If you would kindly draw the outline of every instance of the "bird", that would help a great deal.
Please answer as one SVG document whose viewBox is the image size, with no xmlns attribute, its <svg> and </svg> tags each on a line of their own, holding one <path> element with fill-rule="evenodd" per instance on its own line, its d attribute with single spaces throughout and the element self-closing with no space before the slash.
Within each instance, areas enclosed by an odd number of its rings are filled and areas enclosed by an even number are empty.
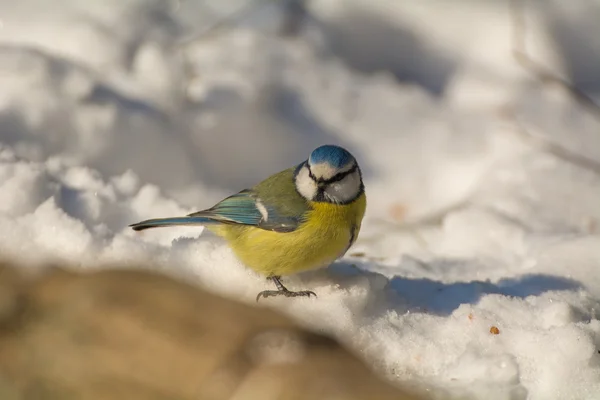
<svg viewBox="0 0 600 400">
<path fill-rule="evenodd" d="M 265 276 L 275 284 L 277 290 L 264 290 L 257 294 L 256 300 L 275 296 L 296 297 L 309 297 L 316 294 L 311 290 L 291 291 L 281 281 L 282 277 L 304 271 L 325 267 L 344 255 L 357 239 L 366 209 L 367 202 L 361 170 L 354 156 L 343 147 L 327 144 L 314 149 L 306 160 L 292 167 L 274 174 L 252 187 L 231 195 L 210 208 L 179 217 L 149 219 L 130 225 L 134 231 L 160 227 L 201 225 L 225 239 L 238 259 L 247 267 Z"/>
</svg>

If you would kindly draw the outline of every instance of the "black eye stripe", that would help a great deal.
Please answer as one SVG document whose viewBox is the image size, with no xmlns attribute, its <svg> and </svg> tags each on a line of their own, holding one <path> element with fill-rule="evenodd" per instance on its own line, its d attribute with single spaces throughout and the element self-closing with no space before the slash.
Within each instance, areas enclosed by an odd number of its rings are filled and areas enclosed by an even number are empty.
<svg viewBox="0 0 600 400">
<path fill-rule="evenodd" d="M 308 163 L 306 164 L 309 174 L 310 178 L 314 181 L 318 183 L 326 184 L 326 185 L 340 181 L 357 170 L 358 166 L 356 163 L 350 170 L 339 173 L 329 179 L 317 178 L 313 174 Z"/>
<path fill-rule="evenodd" d="M 312 170 L 311 171 L 309 164 L 308 166 L 308 162 L 306 165 L 309 175 L 309 176 L 313 181 L 318 182 L 318 179 L 313 175 Z"/>
</svg>

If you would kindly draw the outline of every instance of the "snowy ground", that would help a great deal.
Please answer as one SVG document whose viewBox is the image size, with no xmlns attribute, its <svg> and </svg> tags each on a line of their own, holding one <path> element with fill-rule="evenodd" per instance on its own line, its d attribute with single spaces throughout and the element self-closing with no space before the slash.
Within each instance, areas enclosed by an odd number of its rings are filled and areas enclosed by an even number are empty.
<svg viewBox="0 0 600 400">
<path fill-rule="evenodd" d="M 270 299 L 266 302 L 314 328 L 335 334 L 390 379 L 425 384 L 434 395 L 456 398 L 534 400 L 600 399 L 600 121 L 559 88 L 540 84 L 509 57 L 511 26 L 506 2 L 474 0 L 412 2 L 351 0 L 314 0 L 308 4 L 311 20 L 300 37 L 280 37 L 274 34 L 283 19 L 276 6 L 265 6 L 230 29 L 220 29 L 183 47 L 177 45 L 243 5 L 246 1 L 64 0 L 59 8 L 41 0 L 1 1 L 0 11 L 0 254 L 33 267 L 50 259 L 67 260 L 75 268 L 94 269 L 113 262 L 149 264 L 225 295 L 249 302 L 269 283 L 240 265 L 223 243 L 198 229 L 166 229 L 135 234 L 125 226 L 144 218 L 178 215 L 210 206 L 216 201 L 304 158 L 320 143 L 339 143 L 352 150 L 363 166 L 370 207 L 358 242 L 345 258 L 324 270 L 288 278 L 289 287 L 315 290 L 320 297 L 309 300 Z M 581 0 L 564 5 L 539 0 L 529 11 L 529 48 L 544 64 L 594 94 L 599 87 L 600 37 L 598 4 Z M 547 140 L 564 150 L 548 151 Z"/>
</svg>

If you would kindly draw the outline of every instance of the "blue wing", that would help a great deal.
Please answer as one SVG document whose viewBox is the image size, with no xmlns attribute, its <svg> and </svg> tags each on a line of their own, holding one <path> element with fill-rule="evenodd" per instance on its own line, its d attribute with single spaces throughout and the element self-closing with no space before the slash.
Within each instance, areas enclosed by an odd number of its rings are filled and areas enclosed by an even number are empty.
<svg viewBox="0 0 600 400">
<path fill-rule="evenodd" d="M 279 232 L 289 232 L 295 230 L 301 221 L 302 216 L 281 215 L 275 208 L 263 203 L 252 190 L 245 190 L 223 200 L 209 209 L 193 213 L 185 217 L 181 217 L 147 220 L 130 226 L 135 230 L 141 230 L 150 228 L 180 225 L 203 225 L 216 223 L 246 225 Z"/>
<path fill-rule="evenodd" d="M 210 209 L 190 214 L 188 217 L 201 218 L 206 218 L 223 223 L 236 224 L 255 226 L 263 229 L 281 232 L 287 232 L 295 230 L 300 222 L 300 216 L 295 216 L 283 215 L 274 208 L 262 202 L 252 190 L 245 190 L 221 201 Z"/>
</svg>

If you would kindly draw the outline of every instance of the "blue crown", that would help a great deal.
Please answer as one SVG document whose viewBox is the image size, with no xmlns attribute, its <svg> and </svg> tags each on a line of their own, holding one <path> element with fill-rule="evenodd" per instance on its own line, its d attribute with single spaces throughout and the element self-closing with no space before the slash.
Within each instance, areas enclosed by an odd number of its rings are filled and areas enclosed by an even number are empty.
<svg viewBox="0 0 600 400">
<path fill-rule="evenodd" d="M 315 149 L 311 154 L 308 161 L 309 164 L 312 165 L 323 163 L 327 163 L 334 167 L 334 168 L 339 169 L 349 164 L 354 158 L 348 151 L 341 147 L 333 145 L 324 145 Z"/>
</svg>

